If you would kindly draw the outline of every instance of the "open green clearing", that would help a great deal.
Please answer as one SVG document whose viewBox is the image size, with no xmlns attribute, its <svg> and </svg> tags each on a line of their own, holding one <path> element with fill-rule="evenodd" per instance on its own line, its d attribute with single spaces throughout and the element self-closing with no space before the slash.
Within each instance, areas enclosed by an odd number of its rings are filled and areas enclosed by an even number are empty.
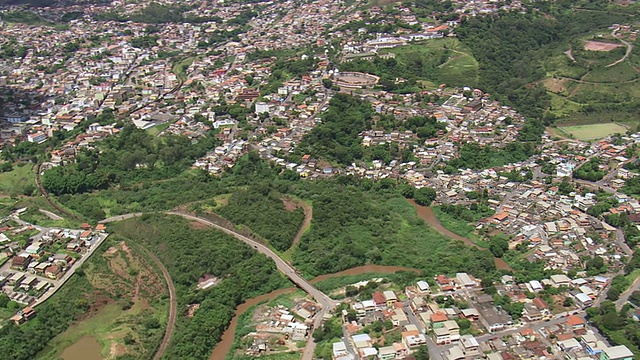
<svg viewBox="0 0 640 360">
<path fill-rule="evenodd" d="M 489 248 L 488 243 L 480 238 L 475 232 L 475 227 L 472 222 L 468 222 L 441 210 L 439 207 L 433 207 L 434 214 L 435 214 L 438 220 L 445 228 L 458 235 L 465 237 L 469 239 L 474 243 L 483 248 Z"/>
<path fill-rule="evenodd" d="M 382 53 L 394 53 L 396 58 L 390 59 L 375 58 L 373 61 L 357 60 L 340 64 L 340 70 L 345 71 L 357 71 L 374 74 L 381 77 L 380 84 L 386 89 L 399 92 L 418 91 L 424 86 L 431 88 L 430 84 L 439 84 L 443 83 L 453 86 L 476 86 L 478 82 L 478 62 L 474 59 L 469 50 L 455 38 L 427 40 L 396 48 L 386 50 Z M 395 83 L 398 78 L 406 80 L 407 81 Z"/>
<path fill-rule="evenodd" d="M 264 239 L 277 250 L 283 252 L 289 249 L 304 219 L 303 209 L 287 207 L 283 201 L 283 195 L 275 191 L 271 191 L 267 188 L 261 187 L 251 187 L 245 190 L 239 190 L 230 197 L 227 205 L 217 210 L 220 215 L 236 224 L 245 225 Z"/>
<path fill-rule="evenodd" d="M 171 124 L 169 123 L 162 123 L 164 124 L 159 124 L 152 127 L 146 130 L 149 134 L 153 136 L 157 136 L 163 131 L 167 129 Z"/>
<path fill-rule="evenodd" d="M 14 166 L 13 170 L 5 173 L 0 173 L 0 193 L 7 195 L 17 196 L 18 195 L 30 195 L 36 189 L 35 178 L 35 174 L 33 168 L 33 164 L 27 163 L 28 164 Z"/>
<path fill-rule="evenodd" d="M 423 56 L 440 56 L 441 60 L 446 58 L 446 60 L 436 67 L 435 73 L 426 80 L 430 80 L 450 85 L 465 86 L 476 86 L 478 82 L 478 62 L 471 54 L 470 50 L 462 44 L 455 38 L 444 38 L 424 41 L 418 44 L 401 47 L 389 50 L 389 52 L 395 53 L 398 58 L 403 59 L 414 54 L 420 54 Z"/>
<path fill-rule="evenodd" d="M 93 336 L 102 348 L 101 354 L 105 357 L 113 357 L 128 354 L 139 359 L 150 359 L 164 334 L 168 313 L 167 289 L 162 277 L 149 259 L 134 244 L 125 242 L 122 238 L 113 237 L 103 247 L 104 251 L 96 254 L 83 268 L 83 274 L 88 280 L 91 286 L 93 300 L 89 312 L 82 315 L 82 321 L 75 324 L 49 342 L 48 346 L 39 354 L 38 359 L 57 359 L 66 348 L 85 336 Z"/>
<path fill-rule="evenodd" d="M 542 82 L 548 91 L 551 101 L 550 111 L 562 122 L 573 124 L 587 124 L 611 120 L 633 122 L 636 126 L 640 120 L 635 107 L 640 100 L 640 71 L 636 63 L 639 56 L 640 51 L 636 45 L 629 58 L 624 61 L 613 66 L 608 66 L 623 57 L 626 50 L 625 45 L 610 51 L 591 51 L 582 49 L 586 40 L 602 41 L 602 39 L 594 39 L 592 35 L 588 35 L 559 46 L 554 54 L 543 59 L 543 67 L 546 73 L 545 78 Z M 564 52 L 570 49 L 575 61 L 571 60 Z"/>
<path fill-rule="evenodd" d="M 570 135 L 579 140 L 592 140 L 606 137 L 613 134 L 626 132 L 628 128 L 616 123 L 604 123 L 600 124 L 582 125 L 557 127 L 562 131 Z"/>
</svg>

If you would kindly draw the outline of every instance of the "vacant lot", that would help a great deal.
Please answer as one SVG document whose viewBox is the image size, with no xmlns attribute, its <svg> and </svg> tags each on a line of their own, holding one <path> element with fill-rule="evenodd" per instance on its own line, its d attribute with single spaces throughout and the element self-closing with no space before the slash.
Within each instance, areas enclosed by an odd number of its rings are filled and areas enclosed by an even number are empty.
<svg viewBox="0 0 640 360">
<path fill-rule="evenodd" d="M 620 44 L 612 43 L 608 42 L 592 41 L 586 41 L 584 47 L 585 50 L 594 51 L 610 51 L 618 47 L 623 46 Z"/>
<path fill-rule="evenodd" d="M 33 164 L 27 164 L 23 165 L 16 165 L 12 171 L 0 174 L 0 193 L 7 195 L 29 195 L 36 189 L 35 184 L 35 175 L 32 169 Z"/>
<path fill-rule="evenodd" d="M 627 128 L 619 124 L 615 123 L 607 123 L 603 124 L 582 125 L 574 126 L 558 127 L 563 131 L 571 135 L 575 138 L 581 140 L 590 140 L 603 138 L 612 134 L 619 133 L 625 133 L 627 130 Z"/>
</svg>

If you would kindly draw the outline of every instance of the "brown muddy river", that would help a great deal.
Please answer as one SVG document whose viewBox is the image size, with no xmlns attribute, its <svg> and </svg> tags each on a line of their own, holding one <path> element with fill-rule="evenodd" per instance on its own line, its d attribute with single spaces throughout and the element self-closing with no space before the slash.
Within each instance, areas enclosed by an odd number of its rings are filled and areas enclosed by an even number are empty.
<svg viewBox="0 0 640 360">
<path fill-rule="evenodd" d="M 63 350 L 62 359 L 67 360 L 103 360 L 101 353 L 102 348 L 98 343 L 94 337 L 90 336 L 84 336 L 73 344 Z"/>
<path fill-rule="evenodd" d="M 461 241 L 470 246 L 473 246 L 482 249 L 481 247 L 474 243 L 470 239 L 456 234 L 445 228 L 439 221 L 436 217 L 432 209 L 429 207 L 416 204 L 414 200 L 408 200 L 413 205 L 417 212 L 417 215 L 438 232 L 448 237 Z M 495 264 L 497 269 L 513 270 L 503 259 L 499 258 L 494 258 Z"/>
<path fill-rule="evenodd" d="M 221 360 L 225 358 L 232 346 L 239 316 L 244 312 L 253 306 L 263 302 L 272 300 L 283 294 L 293 293 L 298 288 L 293 287 L 285 289 L 280 289 L 248 300 L 237 308 L 234 316 L 227 330 L 223 333 L 221 341 L 217 344 L 210 357 L 210 360 Z M 370 265 L 361 266 L 349 269 L 337 273 L 322 275 L 317 277 L 309 282 L 313 284 L 335 277 L 364 274 L 365 273 L 394 273 L 398 271 L 405 271 L 422 272 L 418 269 L 396 266 Z M 409 200 L 417 211 L 417 215 L 438 232 L 453 239 L 461 241 L 470 246 L 481 248 L 467 238 L 458 235 L 445 228 L 437 219 L 431 208 L 419 205 L 412 200 Z M 495 264 L 498 269 L 503 269 L 512 270 L 510 266 L 503 260 L 499 258 L 495 258 Z M 65 360 L 80 360 L 80 358 L 65 358 Z M 95 360 L 101 360 L 99 357 Z"/>
<path fill-rule="evenodd" d="M 234 316 L 227 330 L 223 333 L 221 341 L 217 344 L 210 357 L 210 360 L 221 360 L 225 358 L 232 346 L 239 316 L 244 312 L 253 306 L 263 302 L 272 300 L 283 294 L 293 293 L 298 288 L 293 287 L 289 288 L 276 290 L 270 293 L 253 298 L 248 300 L 237 308 Z M 319 276 L 310 281 L 311 285 L 333 277 L 356 275 L 368 273 L 394 273 L 398 271 L 406 271 L 421 272 L 420 270 L 411 268 L 395 266 L 371 265 L 366 265 L 358 267 L 352 268 L 341 272 Z M 64 359 L 67 360 L 76 360 L 74 359 Z"/>
</svg>

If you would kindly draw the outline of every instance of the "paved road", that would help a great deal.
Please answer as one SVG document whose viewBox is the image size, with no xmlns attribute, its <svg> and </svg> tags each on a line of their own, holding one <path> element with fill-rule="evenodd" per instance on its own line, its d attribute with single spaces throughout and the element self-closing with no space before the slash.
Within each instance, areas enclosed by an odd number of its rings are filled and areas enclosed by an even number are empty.
<svg viewBox="0 0 640 360">
<path fill-rule="evenodd" d="M 440 346 L 436 345 L 435 341 L 428 335 L 421 323 L 416 317 L 413 312 L 409 307 L 408 302 L 404 304 L 404 311 L 408 319 L 411 323 L 417 327 L 420 334 L 425 334 L 427 344 L 426 344 L 429 350 L 430 360 L 443 360 L 445 359 L 442 354 L 452 346 Z"/>
<path fill-rule="evenodd" d="M 87 252 L 63 275 L 63 277 L 58 280 L 54 287 L 51 288 L 32 305 L 34 307 L 42 303 L 52 296 L 57 291 L 67 282 L 75 272 L 102 244 L 108 236 L 108 234 L 102 236 L 96 243 L 91 246 Z"/>
<path fill-rule="evenodd" d="M 627 302 L 629 298 L 635 291 L 640 290 L 640 277 L 638 277 L 628 289 L 620 295 L 618 300 L 615 303 L 617 310 L 620 310 Z"/>
<path fill-rule="evenodd" d="M 321 311 L 317 314 L 314 323 L 314 328 L 321 326 L 324 316 L 336 307 L 337 303 L 324 293 L 317 289 L 298 274 L 295 269 L 266 246 L 239 233 L 228 229 L 207 220 L 186 213 L 169 211 L 165 214 L 180 216 L 186 219 L 199 222 L 208 226 L 213 227 L 230 235 L 254 248 L 256 250 L 272 259 L 275 263 L 277 268 L 299 287 L 313 297 L 322 307 Z M 311 335 L 304 350 L 302 360 L 312 360 L 315 349 L 315 343 Z M 101 221 L 101 223 L 106 223 L 124 220 L 130 218 L 141 216 L 142 213 L 129 214 L 112 217 Z"/>
<path fill-rule="evenodd" d="M 626 60 L 631 53 L 633 49 L 633 45 L 630 43 L 616 36 L 616 30 L 615 30 L 613 31 L 612 31 L 611 35 L 616 38 L 624 44 L 627 48 L 624 56 L 620 59 L 606 66 L 607 67 L 611 67 L 616 65 Z"/>
</svg>

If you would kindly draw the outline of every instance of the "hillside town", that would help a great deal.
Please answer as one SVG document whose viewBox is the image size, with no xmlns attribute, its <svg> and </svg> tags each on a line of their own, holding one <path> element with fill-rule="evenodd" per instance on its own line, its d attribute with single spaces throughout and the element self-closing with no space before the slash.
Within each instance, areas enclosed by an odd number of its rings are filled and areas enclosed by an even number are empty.
<svg viewBox="0 0 640 360">
<path fill-rule="evenodd" d="M 587 320 L 586 309 L 598 307 L 608 298 L 629 317 L 640 321 L 640 312 L 629 297 L 640 289 L 637 274 L 614 301 L 609 294 L 616 279 L 622 277 L 640 239 L 639 158 L 640 134 L 630 131 L 589 141 L 560 136 L 549 127 L 524 159 L 500 165 L 470 163 L 465 157 L 475 149 L 491 155 L 510 153 L 528 130 L 525 116 L 476 87 L 439 84 L 411 93 L 388 92 L 377 74 L 339 70 L 340 64 L 364 60 L 395 60 L 394 50 L 453 38 L 461 17 L 524 10 L 521 1 L 450 1 L 454 16 L 427 22 L 403 5 L 390 14 L 375 6 L 363 11 L 357 2 L 324 0 L 300 4 L 290 1 L 253 3 L 218 2 L 213 10 L 195 1 L 184 15 L 199 21 L 163 23 L 160 27 L 143 22 L 113 20 L 115 9 L 129 16 L 143 12 L 146 4 L 115 1 L 108 5 L 66 6 L 36 11 L 42 24 L 10 23 L 6 16 L 23 10 L 12 6 L 0 10 L 0 142 L 4 153 L 37 146 L 50 146 L 41 171 L 74 163 L 80 153 L 97 148 L 103 139 L 117 135 L 125 122 L 158 137 L 173 135 L 186 136 L 192 144 L 211 136 L 217 144 L 191 166 L 213 176 L 222 176 L 251 151 L 276 167 L 308 181 L 334 176 L 351 175 L 375 181 L 404 182 L 414 189 L 431 188 L 437 193 L 431 205 L 452 216 L 464 209 L 474 211 L 467 223 L 475 247 L 484 243 L 498 259 L 508 251 L 548 272 L 551 276 L 505 275 L 495 284 L 466 273 L 438 274 L 403 287 L 383 279 L 368 280 L 337 289 L 343 306 L 333 317 L 343 330 L 339 341 L 332 343 L 331 360 L 378 359 L 409 359 L 426 346 L 432 360 L 488 359 L 493 360 L 537 359 L 630 360 L 635 356 L 625 345 L 616 346 Z M 83 224 L 80 229 L 46 228 L 20 220 L 21 209 L 0 222 L 0 284 L 4 293 L 21 307 L 10 320 L 20 325 L 36 315 L 34 307 L 53 295 L 107 237 L 106 226 Z M 403 124 L 418 118 L 429 126 L 428 130 L 372 128 L 358 134 L 361 148 L 392 147 L 406 155 L 340 164 L 299 152 L 298 145 L 321 123 L 336 94 L 349 94 L 371 106 L 374 120 L 390 119 Z M 292 306 L 260 306 L 244 353 L 253 356 L 299 350 L 312 335 L 313 319 L 321 305 L 302 297 Z M 48 20 L 77 10 L 83 13 L 66 26 L 50 27 Z M 377 31 L 377 25 L 394 25 L 392 33 Z M 505 244 L 490 247 L 499 236 Z M 619 25 L 626 35 L 631 28 Z"/>
<path fill-rule="evenodd" d="M 488 289 L 483 289 L 481 281 L 466 273 L 458 273 L 453 277 L 439 275 L 431 279 L 421 280 L 403 288 L 383 278 L 376 278 L 348 285 L 334 290 L 333 295 L 347 296 L 342 301 L 343 306 L 334 319 L 342 326 L 341 341 L 331 343 L 331 359 L 402 359 L 424 347 L 428 347 L 431 358 L 448 360 L 461 359 L 516 359 L 520 358 L 575 359 L 609 358 L 630 359 L 634 356 L 626 346 L 610 346 L 607 340 L 585 320 L 583 311 L 607 286 L 609 279 L 603 276 L 570 278 L 564 275 L 554 275 L 549 279 L 516 284 L 512 276 L 504 276 L 499 284 L 495 284 L 495 290 L 514 304 L 518 304 L 517 311 L 504 311 L 505 304 L 496 304 Z M 274 301 L 280 305 L 263 305 L 254 310 L 251 323 L 255 330 L 246 335 L 242 342 L 248 346 L 240 350 L 254 356 L 283 353 L 296 349 L 296 343 L 310 335 L 308 330 L 318 306 L 308 299 L 295 296 Z M 541 290 L 562 289 L 569 290 L 572 301 L 568 307 L 564 296 L 554 295 L 549 303 L 540 296 Z"/>
</svg>

